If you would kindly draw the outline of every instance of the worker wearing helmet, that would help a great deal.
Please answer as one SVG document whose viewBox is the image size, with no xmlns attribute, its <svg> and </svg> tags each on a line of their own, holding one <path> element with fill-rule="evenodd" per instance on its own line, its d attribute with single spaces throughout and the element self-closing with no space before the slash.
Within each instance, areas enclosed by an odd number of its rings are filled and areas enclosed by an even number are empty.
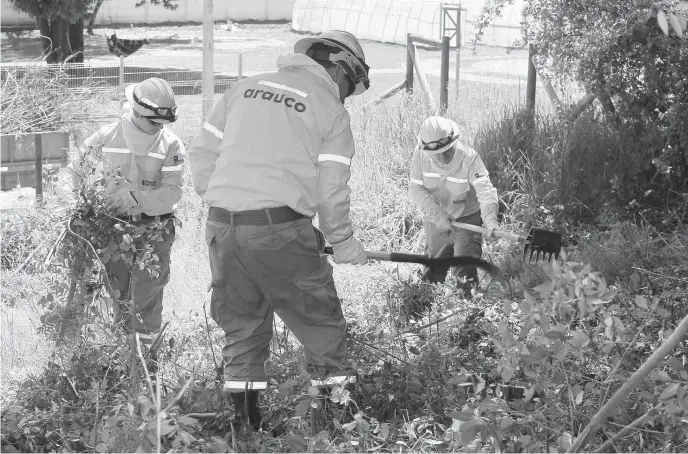
<svg viewBox="0 0 688 454">
<path fill-rule="evenodd" d="M 272 334 L 273 312 L 277 313 L 305 347 L 309 370 L 321 370 L 318 379 L 346 381 L 346 323 L 334 283 L 331 266 L 322 253 L 327 241 L 333 246 L 335 262 L 361 265 L 368 262 L 363 247 L 354 235 L 350 214 L 350 168 L 355 149 L 349 115 L 344 106 L 344 99 L 364 92 L 369 86 L 368 69 L 362 48 L 354 36 L 341 30 L 299 40 L 295 45 L 294 52 L 277 58 L 277 71 L 239 80 L 225 92 L 190 145 L 189 157 L 195 190 L 210 207 L 206 230 L 212 278 L 211 316 L 226 333 L 226 345 L 223 350 L 225 389 L 234 399 L 237 423 L 259 427 L 258 391 L 267 389 L 267 377 L 264 367 Z M 311 221 L 318 214 L 319 230 Z"/>
<path fill-rule="evenodd" d="M 410 173 L 409 195 L 424 214 L 424 229 L 426 237 L 426 253 L 432 257 L 460 255 L 482 257 L 482 238 L 480 234 L 458 229 L 452 226 L 453 221 L 479 226 L 483 225 L 487 230 L 486 237 L 490 238 L 494 230 L 498 227 L 499 203 L 497 192 L 490 181 L 489 174 L 477 152 L 459 140 L 458 126 L 454 121 L 440 116 L 431 116 L 422 123 L 419 134 L 419 147 L 413 154 Z M 478 276 L 476 268 L 455 267 L 451 272 L 463 283 L 463 289 L 468 290 L 477 283 Z M 423 279 L 433 283 L 443 282 L 449 270 L 445 267 L 427 267 Z"/>
<path fill-rule="evenodd" d="M 179 201 L 182 195 L 183 170 L 185 149 L 182 141 L 164 125 L 177 120 L 177 108 L 172 88 L 164 79 L 151 78 L 125 88 L 126 99 L 119 120 L 105 125 L 85 140 L 79 150 L 77 159 L 73 159 L 69 166 L 75 189 L 83 176 L 79 164 L 81 156 L 91 149 L 102 147 L 102 160 L 103 172 L 106 179 L 106 200 L 104 208 L 117 217 L 136 225 L 143 225 L 153 222 L 166 222 L 166 230 L 160 242 L 152 241 L 153 251 L 159 258 L 157 275 L 146 270 L 132 269 L 122 260 L 111 259 L 106 265 L 110 281 L 120 294 L 121 307 L 116 308 L 116 316 L 123 321 L 128 333 L 134 325 L 141 343 L 145 346 L 152 343 L 161 327 L 162 316 L 163 290 L 170 277 L 170 254 L 175 235 L 175 227 L 172 219 L 175 204 Z M 136 313 L 133 318 L 125 306 L 130 299 L 130 281 L 135 278 L 134 294 Z"/>
</svg>

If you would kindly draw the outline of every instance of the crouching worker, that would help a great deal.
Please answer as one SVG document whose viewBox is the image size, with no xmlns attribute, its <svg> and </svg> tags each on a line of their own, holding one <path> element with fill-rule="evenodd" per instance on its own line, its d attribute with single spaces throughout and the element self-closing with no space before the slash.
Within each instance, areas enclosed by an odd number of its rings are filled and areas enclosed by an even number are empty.
<svg viewBox="0 0 688 454">
<path fill-rule="evenodd" d="M 259 391 L 267 389 L 266 361 L 273 332 L 273 317 L 276 312 L 304 346 L 308 372 L 318 380 L 348 381 L 346 323 L 333 278 L 332 267 L 323 253 L 326 239 L 333 246 L 335 262 L 361 264 L 368 262 L 363 246 L 355 237 L 350 216 L 350 166 L 355 150 L 349 115 L 344 105 L 345 98 L 365 92 L 368 87 L 368 69 L 361 46 L 353 35 L 339 30 L 297 40 L 293 53 L 277 58 L 278 71 L 241 79 L 225 92 L 190 145 L 189 157 L 195 190 L 210 207 L 206 227 L 212 282 L 211 317 L 225 332 L 224 363 L 224 390 L 231 395 L 235 409 L 234 426 L 260 428 Z M 311 221 L 317 213 L 320 230 Z"/>
<path fill-rule="evenodd" d="M 154 276 L 146 270 L 132 269 L 122 260 L 111 260 L 106 263 L 107 274 L 114 289 L 120 292 L 120 304 L 115 308 L 116 322 L 124 322 L 126 332 L 131 332 L 134 327 L 144 348 L 151 345 L 161 328 L 164 289 L 169 280 L 171 248 L 175 238 L 173 208 L 182 196 L 184 149 L 182 141 L 163 125 L 176 121 L 176 107 L 173 90 L 164 79 L 151 78 L 129 86 L 125 90 L 126 101 L 118 121 L 106 125 L 86 139 L 78 151 L 78 155 L 68 166 L 75 189 L 83 176 L 79 168 L 80 157 L 90 149 L 102 146 L 102 168 L 106 183 L 106 199 L 104 207 L 110 214 L 135 225 L 165 221 L 168 232 L 163 233 L 162 242 L 151 242 L 160 265 L 158 277 Z M 126 304 L 130 299 L 130 279 L 135 279 L 134 294 L 136 313 L 132 315 Z"/>
<path fill-rule="evenodd" d="M 454 121 L 437 115 L 423 121 L 419 134 L 419 146 L 413 153 L 410 174 L 409 195 L 423 213 L 424 219 L 423 224 L 426 237 L 426 254 L 431 257 L 472 256 L 480 258 L 482 254 L 482 235 L 453 227 L 453 221 L 485 227 L 489 238 L 498 226 L 499 202 L 497 192 L 490 180 L 488 172 L 476 151 L 459 141 L 458 126 Z M 468 291 L 477 285 L 478 275 L 476 268 L 455 267 L 451 272 L 462 283 L 462 288 Z M 427 267 L 423 276 L 424 281 L 434 283 L 443 282 L 449 270 L 443 267 Z"/>
</svg>

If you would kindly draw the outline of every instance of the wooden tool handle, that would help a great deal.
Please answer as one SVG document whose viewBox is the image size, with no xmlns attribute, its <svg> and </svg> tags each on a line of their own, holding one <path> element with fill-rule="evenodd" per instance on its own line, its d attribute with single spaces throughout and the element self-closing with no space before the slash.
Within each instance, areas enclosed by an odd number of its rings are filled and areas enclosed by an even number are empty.
<svg viewBox="0 0 688 454">
<path fill-rule="evenodd" d="M 487 230 L 486 228 L 464 223 L 456 222 L 452 222 L 453 226 L 461 229 L 483 234 L 486 234 Z M 525 241 L 526 237 L 519 235 L 510 233 L 495 229 L 493 233 L 494 236 L 507 239 L 513 241 Z"/>
</svg>

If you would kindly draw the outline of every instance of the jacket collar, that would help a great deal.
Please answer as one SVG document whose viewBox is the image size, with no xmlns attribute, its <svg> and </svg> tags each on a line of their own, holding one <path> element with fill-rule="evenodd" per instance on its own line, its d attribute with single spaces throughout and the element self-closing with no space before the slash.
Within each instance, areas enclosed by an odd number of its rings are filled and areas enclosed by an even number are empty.
<svg viewBox="0 0 688 454">
<path fill-rule="evenodd" d="M 291 69 L 293 68 L 307 71 L 321 79 L 339 100 L 339 87 L 332 79 L 323 67 L 311 58 L 303 54 L 292 53 L 277 57 L 277 69 Z"/>
</svg>

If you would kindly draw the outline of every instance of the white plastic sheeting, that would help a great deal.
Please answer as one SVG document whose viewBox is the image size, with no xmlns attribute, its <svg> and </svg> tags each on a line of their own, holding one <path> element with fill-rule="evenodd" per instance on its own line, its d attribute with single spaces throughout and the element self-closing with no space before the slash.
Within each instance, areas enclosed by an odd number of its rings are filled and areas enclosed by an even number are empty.
<svg viewBox="0 0 688 454">
<path fill-rule="evenodd" d="M 292 27 L 295 31 L 311 33 L 315 34 L 334 29 L 345 30 L 362 39 L 388 43 L 405 44 L 407 34 L 412 33 L 425 37 L 436 39 L 441 39 L 443 17 L 442 4 L 451 5 L 460 5 L 463 9 L 461 19 L 462 42 L 466 43 L 474 37 L 474 24 L 478 17 L 486 0 L 312 0 L 296 0 L 293 8 Z M 491 26 L 484 30 L 482 43 L 486 45 L 501 46 L 511 46 L 516 39 L 520 38 L 522 0 L 517 0 L 504 8 L 500 17 L 495 19 Z M 453 23 L 447 18 L 445 23 L 447 27 L 453 27 Z"/>
</svg>

